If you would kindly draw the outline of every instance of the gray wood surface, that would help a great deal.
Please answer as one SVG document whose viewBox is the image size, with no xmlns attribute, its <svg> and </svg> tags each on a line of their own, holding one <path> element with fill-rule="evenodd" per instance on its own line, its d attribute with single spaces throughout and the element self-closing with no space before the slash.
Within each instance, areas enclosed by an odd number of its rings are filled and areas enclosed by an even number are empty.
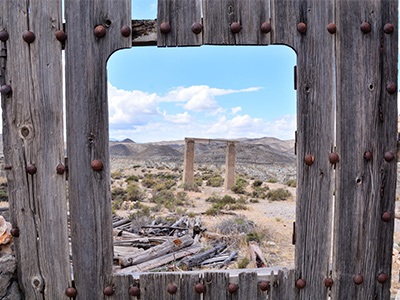
<svg viewBox="0 0 400 300">
<path fill-rule="evenodd" d="M 128 300 L 139 299 L 136 297 L 130 296 L 129 292 L 129 288 L 133 286 L 135 282 L 132 276 L 128 275 L 115 275 L 111 277 L 111 278 L 109 286 L 112 286 L 114 290 L 114 294 L 111 296 L 107 297 L 108 300 Z"/>
<path fill-rule="evenodd" d="M 16 1 L 0 1 L 0 30 L 7 30 L 11 38 L 5 43 L 1 41 L 1 84 L 11 85 L 12 93 L 7 96 L 2 95 L 3 125 L 3 137 L 5 164 L 12 167 L 7 173 L 11 223 L 20 230 L 20 236 L 14 238 L 18 265 L 18 274 L 19 284 L 26 299 L 65 299 L 65 289 L 71 285 L 69 259 L 65 189 L 65 177 L 56 173 L 56 166 L 64 161 L 64 143 L 62 125 L 62 86 L 61 63 L 61 45 L 55 38 L 55 32 L 62 27 L 61 10 L 61 0 L 37 1 L 14 0 Z M 35 32 L 36 39 L 32 44 L 28 44 L 21 38 L 26 29 Z M 27 164 L 36 164 L 37 173 L 29 176 L 26 171 Z"/>
<path fill-rule="evenodd" d="M 384 161 L 384 154 L 389 151 L 396 154 L 397 110 L 397 91 L 392 95 L 388 94 L 386 87 L 389 82 L 397 83 L 398 40 L 398 1 L 357 1 L 343 0 L 336 3 L 336 22 L 339 29 L 336 42 L 337 56 L 337 150 L 340 156 L 340 163 L 338 167 L 335 212 L 333 276 L 335 283 L 333 287 L 333 299 L 390 299 L 390 281 L 393 239 L 394 214 L 396 175 L 396 158 L 391 162 Z M 363 21 L 370 22 L 372 30 L 367 35 L 360 31 L 360 26 Z M 385 34 L 383 28 L 386 23 L 392 23 L 395 29 L 393 34 Z M 382 271 L 390 277 L 385 284 L 378 283 L 377 278 Z M 386 210 L 392 214 L 392 220 L 387 223 L 382 221 L 381 216 Z M 360 273 L 364 278 L 364 282 L 359 285 L 354 284 L 353 277 Z M 365 151 L 371 151 L 373 157 L 369 162 L 364 159 Z"/>
<path fill-rule="evenodd" d="M 130 47 L 132 42 L 131 37 L 123 37 L 120 32 L 122 26 L 131 24 L 131 17 L 130 0 L 81 1 L 77 0 L 65 0 L 65 6 L 67 39 L 66 44 L 66 96 L 68 157 L 69 171 L 69 190 L 72 244 L 72 254 L 75 284 L 78 291 L 77 299 L 87 300 L 92 299 L 96 300 L 104 298 L 103 289 L 110 284 L 110 280 L 112 269 L 112 227 L 110 185 L 110 174 L 108 142 L 109 138 L 108 129 L 107 80 L 106 63 L 109 56 L 118 49 Z M 94 34 L 94 28 L 99 25 L 106 27 L 106 35 L 102 38 L 97 38 Z M 94 171 L 91 167 L 92 160 L 100 160 L 103 165 L 102 171 Z"/>
<path fill-rule="evenodd" d="M 271 282 L 270 296 L 269 300 L 285 300 L 299 299 L 299 290 L 295 286 L 296 279 L 295 270 L 282 270 L 278 272 L 277 279 L 273 282 Z M 318 299 L 316 298 L 307 298 L 310 299 Z M 324 298 L 319 298 L 322 299 Z"/>
</svg>

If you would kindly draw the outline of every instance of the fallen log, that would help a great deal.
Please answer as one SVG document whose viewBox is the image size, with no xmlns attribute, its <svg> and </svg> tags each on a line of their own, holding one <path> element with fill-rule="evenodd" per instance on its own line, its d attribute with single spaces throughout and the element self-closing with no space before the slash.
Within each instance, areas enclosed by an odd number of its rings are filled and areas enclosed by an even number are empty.
<svg viewBox="0 0 400 300">
<path fill-rule="evenodd" d="M 227 264 L 233 260 L 235 260 L 237 258 L 238 254 L 236 251 L 233 251 L 229 256 L 229 257 L 225 259 L 220 267 L 221 268 L 222 268 L 227 265 Z"/>
<path fill-rule="evenodd" d="M 267 265 L 264 258 L 261 250 L 256 242 L 252 241 L 250 241 L 249 244 L 250 251 L 253 261 L 255 264 L 257 268 L 262 268 L 267 267 Z"/>
<path fill-rule="evenodd" d="M 142 225 L 141 228 L 145 228 L 158 229 L 162 229 L 179 230 L 187 230 L 187 228 L 183 227 L 170 226 L 164 225 Z"/>
<path fill-rule="evenodd" d="M 184 270 L 188 270 L 198 265 L 203 261 L 212 257 L 213 257 L 223 250 L 226 246 L 226 244 L 222 243 L 209 250 L 202 253 L 196 255 L 190 258 L 185 260 L 180 263 L 180 267 Z"/>
<path fill-rule="evenodd" d="M 131 221 L 130 219 L 123 219 L 112 223 L 113 228 L 117 228 L 118 227 L 132 222 Z"/>
</svg>

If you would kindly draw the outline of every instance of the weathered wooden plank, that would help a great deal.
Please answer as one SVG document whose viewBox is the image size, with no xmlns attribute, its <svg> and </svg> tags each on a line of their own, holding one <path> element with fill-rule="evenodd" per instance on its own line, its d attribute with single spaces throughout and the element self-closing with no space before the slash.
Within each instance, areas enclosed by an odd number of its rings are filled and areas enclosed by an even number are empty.
<svg viewBox="0 0 400 300">
<path fill-rule="evenodd" d="M 205 285 L 203 278 L 200 274 L 187 274 L 185 273 L 181 275 L 181 290 L 182 288 L 181 295 L 181 299 L 185 299 L 198 300 L 202 299 L 202 294 L 196 293 L 194 288 L 197 283 L 201 283 Z"/>
<path fill-rule="evenodd" d="M 112 300 L 122 300 L 127 299 L 125 300 L 134 299 L 138 299 L 137 297 L 133 297 L 129 294 L 129 290 L 132 286 L 136 285 L 137 287 L 138 283 L 138 281 L 134 282 L 133 277 L 129 275 L 113 275 L 111 278 L 109 286 L 113 288 L 114 292 L 113 295 L 108 297 L 107 299 Z"/>
<path fill-rule="evenodd" d="M 201 0 L 187 0 L 183 1 L 177 0 L 158 0 L 158 6 L 157 27 L 158 25 L 157 43 L 159 47 L 172 46 L 194 46 L 201 45 L 203 36 L 202 33 L 195 34 L 191 29 L 192 24 L 196 22 L 202 24 L 201 15 Z M 170 33 L 163 33 L 159 30 L 162 23 L 169 23 L 170 27 Z"/>
<path fill-rule="evenodd" d="M 141 299 L 163 300 L 167 299 L 172 300 L 180 300 L 186 298 L 182 298 L 182 294 L 187 292 L 187 286 L 181 286 L 187 284 L 181 281 L 181 274 L 171 273 L 154 273 L 156 274 L 147 273 L 140 276 Z M 176 291 L 173 295 L 168 292 L 168 287 L 176 286 Z"/>
<path fill-rule="evenodd" d="M 272 31 L 271 32 L 271 44 L 284 44 L 294 48 L 297 37 L 297 25 L 300 21 L 299 8 L 298 10 L 299 4 L 303 1 L 295 0 L 287 0 L 283 1 L 279 0 L 271 0 L 270 2 Z"/>
<path fill-rule="evenodd" d="M 387 84 L 397 83 L 398 29 L 398 1 L 354 1 L 346 0 L 336 2 L 336 22 L 338 29 L 336 46 L 337 52 L 337 150 L 340 156 L 340 161 L 337 171 L 337 186 L 336 193 L 333 274 L 334 284 L 332 289 L 333 299 L 390 299 L 391 256 L 393 241 L 394 211 L 396 176 L 396 160 L 387 163 L 384 158 L 386 152 L 396 153 L 397 112 L 397 87 L 390 95 L 387 90 Z M 359 26 L 364 22 L 371 24 L 371 32 L 363 33 Z M 383 28 L 386 23 L 394 24 L 393 34 L 386 34 Z M 385 284 L 378 283 L 377 278 L 382 273 L 386 273 L 389 279 Z M 363 284 L 356 285 L 353 280 L 357 274 L 363 275 Z M 382 217 L 384 212 L 389 212 L 392 217 L 389 222 L 383 222 Z M 371 161 L 364 159 L 364 152 L 371 152 Z"/>
<path fill-rule="evenodd" d="M 68 244 L 65 187 L 65 177 L 56 173 L 56 166 L 64 160 L 64 144 L 62 124 L 62 102 L 61 45 L 55 38 L 55 32 L 62 28 L 61 11 L 61 1 L 36 1 L 17 0 L 15 1 L 0 1 L 0 30 L 8 30 L 9 40 L 2 44 L 2 57 L 1 84 L 11 85 L 12 92 L 7 96 L 2 96 L 3 124 L 3 140 L 6 165 L 12 167 L 7 171 L 9 199 L 12 225 L 19 228 L 20 236 L 14 239 L 18 264 L 19 284 L 26 299 L 65 299 L 65 288 L 71 285 Z M 30 45 L 21 38 L 26 29 L 33 31 L 37 37 Z M 38 170 L 33 176 L 26 173 L 28 164 L 34 164 Z"/>
<path fill-rule="evenodd" d="M 206 300 L 219 299 L 223 300 L 225 299 L 229 299 L 229 292 L 228 294 L 227 288 L 229 284 L 229 274 L 224 272 L 212 273 L 214 272 L 208 272 L 204 273 L 204 280 L 206 287 L 206 291 L 204 295 L 204 299 Z"/>
<path fill-rule="evenodd" d="M 295 270 L 283 270 L 279 272 L 276 281 L 271 284 L 270 296 L 269 300 L 295 299 L 299 299 L 299 290 L 295 287 L 295 283 L 296 279 Z M 307 298 L 310 299 L 315 299 L 313 298 Z"/>
<path fill-rule="evenodd" d="M 239 274 L 239 288 L 237 293 L 237 297 L 231 299 L 235 299 L 241 300 L 254 299 L 261 299 L 259 298 L 258 297 L 258 290 L 259 290 L 258 286 L 257 273 L 253 272 L 253 273 L 244 272 Z"/>
<path fill-rule="evenodd" d="M 221 45 L 266 45 L 270 43 L 270 33 L 265 33 L 261 31 L 261 25 L 266 22 L 270 23 L 269 12 L 269 2 L 264 0 L 203 0 L 204 24 L 204 44 Z M 238 22 L 242 27 L 239 33 L 231 32 L 231 23 Z"/>
<path fill-rule="evenodd" d="M 112 234 L 109 155 L 108 144 L 109 137 L 108 129 L 107 81 L 106 62 L 109 56 L 118 49 L 130 47 L 132 42 L 131 36 L 127 37 L 122 36 L 120 31 L 121 26 L 131 26 L 130 7 L 130 0 L 79 1 L 75 0 L 65 0 L 65 6 L 67 39 L 66 46 L 66 94 L 67 128 L 69 176 L 69 193 L 71 224 L 72 248 L 72 256 L 74 267 L 74 278 L 78 293 L 78 299 L 104 299 L 103 290 L 108 285 L 112 270 Z M 105 36 L 101 38 L 94 35 L 94 29 L 100 25 L 105 28 Z M 103 165 L 102 169 L 97 171 L 91 168 L 91 163 L 95 160 L 99 160 Z"/>
<path fill-rule="evenodd" d="M 157 20 L 132 20 L 132 46 L 152 46 L 157 45 Z"/>
</svg>

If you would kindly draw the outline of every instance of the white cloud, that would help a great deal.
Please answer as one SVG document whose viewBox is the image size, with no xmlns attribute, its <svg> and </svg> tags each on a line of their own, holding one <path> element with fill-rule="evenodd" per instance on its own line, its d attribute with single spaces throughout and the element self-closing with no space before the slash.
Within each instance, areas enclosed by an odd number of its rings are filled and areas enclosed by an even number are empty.
<svg viewBox="0 0 400 300">
<path fill-rule="evenodd" d="M 235 108 L 231 108 L 231 113 L 232 115 L 236 115 L 238 112 L 242 110 L 242 108 L 240 107 L 233 107 Z"/>
<path fill-rule="evenodd" d="M 186 110 L 183 114 L 169 115 L 167 115 L 166 111 L 164 111 L 164 119 L 167 121 L 177 124 L 186 124 L 190 123 L 192 119 Z"/>
</svg>

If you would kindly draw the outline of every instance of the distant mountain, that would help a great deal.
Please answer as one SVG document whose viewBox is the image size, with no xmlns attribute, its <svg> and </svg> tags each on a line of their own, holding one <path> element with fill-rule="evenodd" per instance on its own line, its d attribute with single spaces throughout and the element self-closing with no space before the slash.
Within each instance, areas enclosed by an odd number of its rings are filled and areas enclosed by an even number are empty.
<svg viewBox="0 0 400 300">
<path fill-rule="evenodd" d="M 110 155 L 112 156 L 116 156 L 129 157 L 134 155 L 136 153 L 134 152 L 126 146 L 122 144 L 115 144 L 117 145 L 110 146 Z"/>
<path fill-rule="evenodd" d="M 121 143 L 136 143 L 134 141 L 128 138 L 127 138 L 123 140 L 122 139 Z"/>
</svg>

